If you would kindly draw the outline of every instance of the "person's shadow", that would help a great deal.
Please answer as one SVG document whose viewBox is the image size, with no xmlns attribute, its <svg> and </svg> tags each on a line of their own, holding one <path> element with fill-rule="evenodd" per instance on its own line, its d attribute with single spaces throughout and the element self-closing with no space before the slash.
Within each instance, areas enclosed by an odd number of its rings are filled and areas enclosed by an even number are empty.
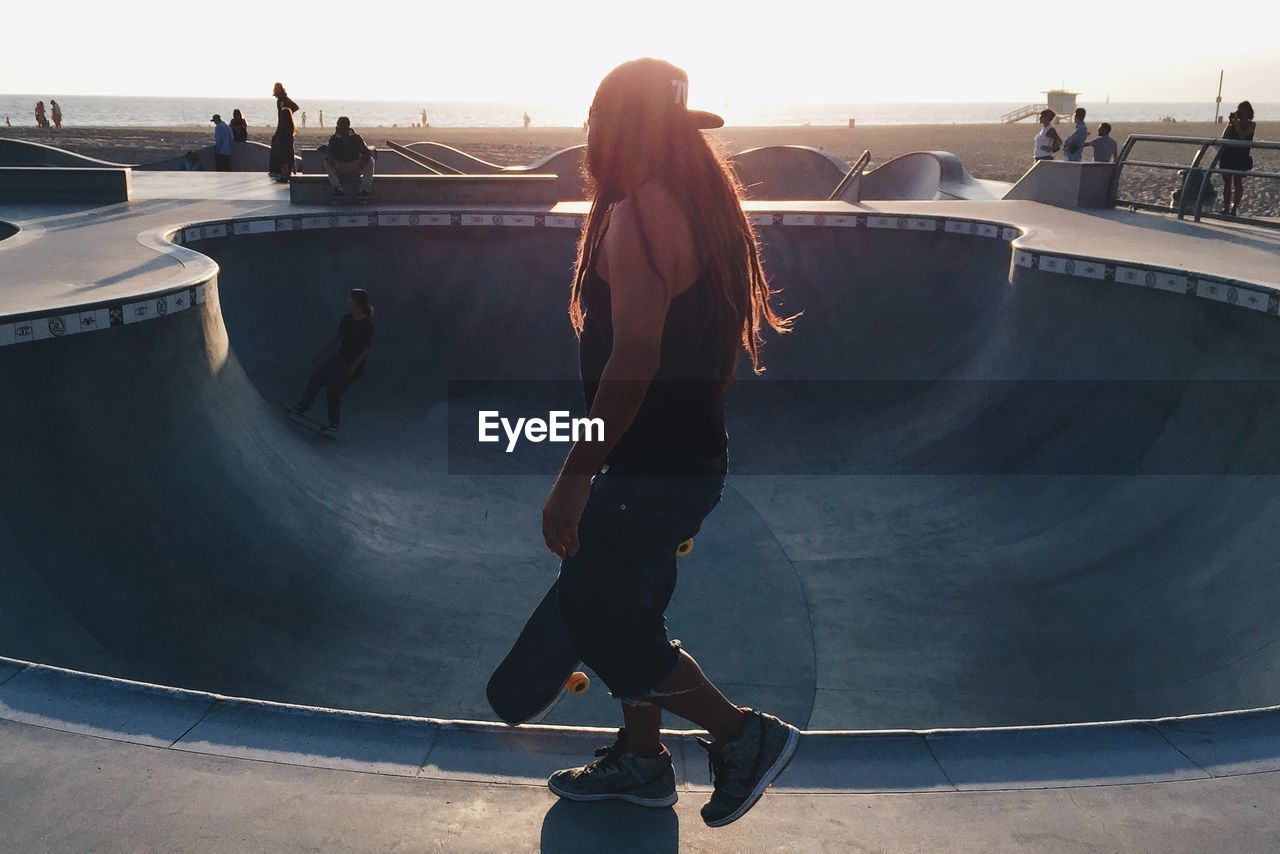
<svg viewBox="0 0 1280 854">
<path fill-rule="evenodd" d="M 679 819 L 674 809 L 652 809 L 617 801 L 586 803 L 558 800 L 545 815 L 541 833 L 540 850 L 552 854 L 567 852 L 597 852 L 609 850 L 658 854 L 673 854 L 679 850 Z"/>
</svg>

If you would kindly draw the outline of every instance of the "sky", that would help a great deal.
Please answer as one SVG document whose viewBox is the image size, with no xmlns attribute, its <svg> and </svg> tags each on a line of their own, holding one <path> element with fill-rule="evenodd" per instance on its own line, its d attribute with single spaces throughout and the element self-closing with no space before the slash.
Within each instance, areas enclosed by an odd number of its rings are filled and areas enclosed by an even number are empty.
<svg viewBox="0 0 1280 854">
<path fill-rule="evenodd" d="M 1216 93 L 1219 68 L 1227 71 L 1224 101 L 1280 102 L 1280 1 L 1240 0 L 1223 5 L 1237 26 L 1229 30 L 1213 7 L 1176 0 L 1153 3 L 1140 0 L 996 0 L 898 3 L 822 0 L 724 3 L 699 0 L 635 2 L 461 2 L 381 0 L 365 4 L 314 2 L 269 7 L 240 2 L 117 0 L 111 4 L 47 0 L 8 4 L 4 14 L 7 37 L 0 58 L 0 90 L 11 93 L 64 93 L 72 95 L 266 96 L 277 79 L 298 97 L 427 101 L 484 101 L 586 104 L 609 68 L 640 55 L 660 56 L 686 68 L 691 78 L 690 105 L 717 108 L 729 103 L 1030 102 L 1043 90 L 1065 84 L 1088 101 L 1210 101 Z M 275 36 L 280 10 L 295 10 L 281 36 Z"/>
</svg>

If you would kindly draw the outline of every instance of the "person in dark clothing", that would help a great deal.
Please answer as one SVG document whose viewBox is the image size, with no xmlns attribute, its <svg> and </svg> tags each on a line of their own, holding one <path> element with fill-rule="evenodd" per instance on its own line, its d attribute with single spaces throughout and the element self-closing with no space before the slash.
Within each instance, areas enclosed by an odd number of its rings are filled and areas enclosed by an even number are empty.
<svg viewBox="0 0 1280 854">
<path fill-rule="evenodd" d="M 299 105 L 289 97 L 282 83 L 276 82 L 273 87 L 273 95 L 276 99 L 277 125 L 272 141 L 268 172 L 269 176 L 282 183 L 286 183 L 293 166 L 294 154 L 293 138 L 296 134 L 296 128 L 292 115 L 299 110 Z M 287 132 L 281 131 L 287 127 Z"/>
<path fill-rule="evenodd" d="M 656 809 L 677 801 L 672 759 L 659 734 L 664 710 L 706 728 L 713 741 L 703 741 L 713 769 L 714 793 L 701 812 L 706 824 L 717 827 L 733 822 L 751 808 L 790 760 L 798 742 L 798 730 L 778 718 L 730 703 L 678 641 L 668 639 L 664 612 L 676 585 L 676 547 L 693 536 L 720 500 L 728 464 L 723 398 L 742 347 L 760 371 L 761 330 L 788 331 L 792 320 L 774 313 L 753 228 L 741 209 L 742 187 L 729 166 L 711 148 L 700 129 L 722 127 L 721 117 L 687 109 L 688 78 L 683 70 L 660 60 L 642 59 L 619 66 L 602 81 L 591 106 L 586 157 L 591 205 L 580 240 L 569 318 L 580 337 L 580 368 L 589 415 L 604 422 L 604 440 L 575 442 L 542 510 L 543 541 L 560 558 L 559 607 L 575 650 L 620 701 L 624 725 L 614 746 L 596 752 L 601 759 L 552 774 L 547 786 L 561 798 L 582 801 L 619 799 Z"/>
<path fill-rule="evenodd" d="M 367 293 L 362 289 L 353 289 L 348 296 L 347 311 L 340 320 L 336 333 L 321 349 L 312 360 L 316 368 L 301 399 L 293 408 L 294 413 L 303 414 L 309 410 L 322 387 L 326 388 L 328 426 L 326 431 L 335 435 L 339 429 L 341 396 L 363 373 L 364 366 L 371 351 L 374 332 L 374 309 L 369 304 Z M 336 346 L 338 350 L 326 359 L 325 355 Z"/>
<path fill-rule="evenodd" d="M 278 172 L 278 176 L 275 180 L 279 183 L 288 183 L 294 163 L 295 152 L 294 147 L 294 138 L 296 131 L 293 121 L 293 112 L 286 106 L 279 109 L 277 126 L 271 142 L 271 158 Z"/>
<path fill-rule="evenodd" d="M 1248 141 L 1254 138 L 1256 128 L 1254 108 L 1248 100 L 1240 102 L 1236 110 L 1230 114 L 1228 124 L 1222 136 L 1223 139 Z M 1250 148 L 1245 146 L 1223 146 L 1219 161 L 1220 168 L 1242 173 L 1252 170 L 1253 164 Z M 1243 184 L 1243 174 L 1223 174 L 1223 214 L 1236 215 L 1242 198 Z"/>
<path fill-rule="evenodd" d="M 242 114 L 241 109 L 233 109 L 233 119 L 228 123 L 233 133 L 233 141 L 236 143 L 242 143 L 248 141 L 247 123 Z"/>
<path fill-rule="evenodd" d="M 334 196 L 339 198 L 345 194 L 341 186 L 341 178 L 357 177 L 360 179 L 359 194 L 360 198 L 366 198 L 370 195 L 374 171 L 374 153 L 368 148 L 360 134 L 353 131 L 348 117 L 340 116 L 336 124 L 336 131 L 328 141 L 326 164 L 329 182 Z"/>
</svg>

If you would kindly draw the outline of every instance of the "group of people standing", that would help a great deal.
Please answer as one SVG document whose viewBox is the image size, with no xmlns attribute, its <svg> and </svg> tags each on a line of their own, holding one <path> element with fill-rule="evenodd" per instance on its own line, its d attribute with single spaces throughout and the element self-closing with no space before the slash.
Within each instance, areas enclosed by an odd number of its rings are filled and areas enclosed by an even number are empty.
<svg viewBox="0 0 1280 854">
<path fill-rule="evenodd" d="M 1101 123 L 1096 138 L 1088 139 L 1089 130 L 1085 120 L 1087 113 L 1084 108 L 1077 108 L 1073 116 L 1075 125 L 1071 134 L 1064 140 L 1054 126 L 1057 114 L 1048 108 L 1040 113 L 1041 128 L 1035 137 L 1033 154 L 1035 160 L 1051 160 L 1058 151 L 1063 150 L 1065 161 L 1076 162 L 1082 161 L 1084 148 L 1093 148 L 1093 162 L 1115 162 L 1119 145 L 1110 136 L 1112 128 L 1109 123 Z M 1216 164 L 1223 172 L 1223 204 L 1220 213 L 1236 216 L 1242 196 L 1244 174 L 1254 168 L 1250 147 L 1242 145 L 1223 145 Z M 1256 128 L 1255 113 L 1250 101 L 1246 100 L 1239 103 L 1236 110 L 1230 113 L 1221 139 L 1239 141 L 1253 141 Z"/>
<path fill-rule="evenodd" d="M 38 127 L 46 129 L 50 128 L 52 120 L 52 126 L 56 129 L 60 129 L 62 125 L 62 120 L 63 116 L 61 107 L 56 100 L 50 99 L 50 103 L 48 116 L 46 116 L 46 109 L 43 100 L 37 101 L 34 110 L 35 117 Z"/>
<path fill-rule="evenodd" d="M 1051 160 L 1060 149 L 1064 152 L 1064 159 L 1069 162 L 1081 162 L 1085 148 L 1093 148 L 1093 162 L 1115 162 L 1118 146 L 1111 136 L 1111 124 L 1104 122 L 1099 126 L 1098 135 L 1092 139 L 1088 138 L 1089 129 L 1085 121 L 1087 111 L 1083 108 L 1077 108 L 1074 113 L 1074 130 L 1064 141 L 1054 126 L 1057 115 L 1053 110 L 1045 109 L 1040 114 L 1041 129 L 1035 137 L 1033 155 L 1035 160 Z"/>
</svg>

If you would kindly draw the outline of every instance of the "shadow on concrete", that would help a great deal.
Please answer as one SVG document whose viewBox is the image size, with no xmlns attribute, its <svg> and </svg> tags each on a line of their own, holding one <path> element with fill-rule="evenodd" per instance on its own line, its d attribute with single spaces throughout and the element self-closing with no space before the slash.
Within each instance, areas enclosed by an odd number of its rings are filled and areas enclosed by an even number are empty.
<svg viewBox="0 0 1280 854">
<path fill-rule="evenodd" d="M 545 814 L 540 841 L 540 851 L 561 854 L 572 852 L 594 853 L 604 850 L 653 853 L 679 851 L 679 817 L 673 809 L 651 809 L 618 801 L 590 803 L 582 803 L 560 800 Z"/>
</svg>

